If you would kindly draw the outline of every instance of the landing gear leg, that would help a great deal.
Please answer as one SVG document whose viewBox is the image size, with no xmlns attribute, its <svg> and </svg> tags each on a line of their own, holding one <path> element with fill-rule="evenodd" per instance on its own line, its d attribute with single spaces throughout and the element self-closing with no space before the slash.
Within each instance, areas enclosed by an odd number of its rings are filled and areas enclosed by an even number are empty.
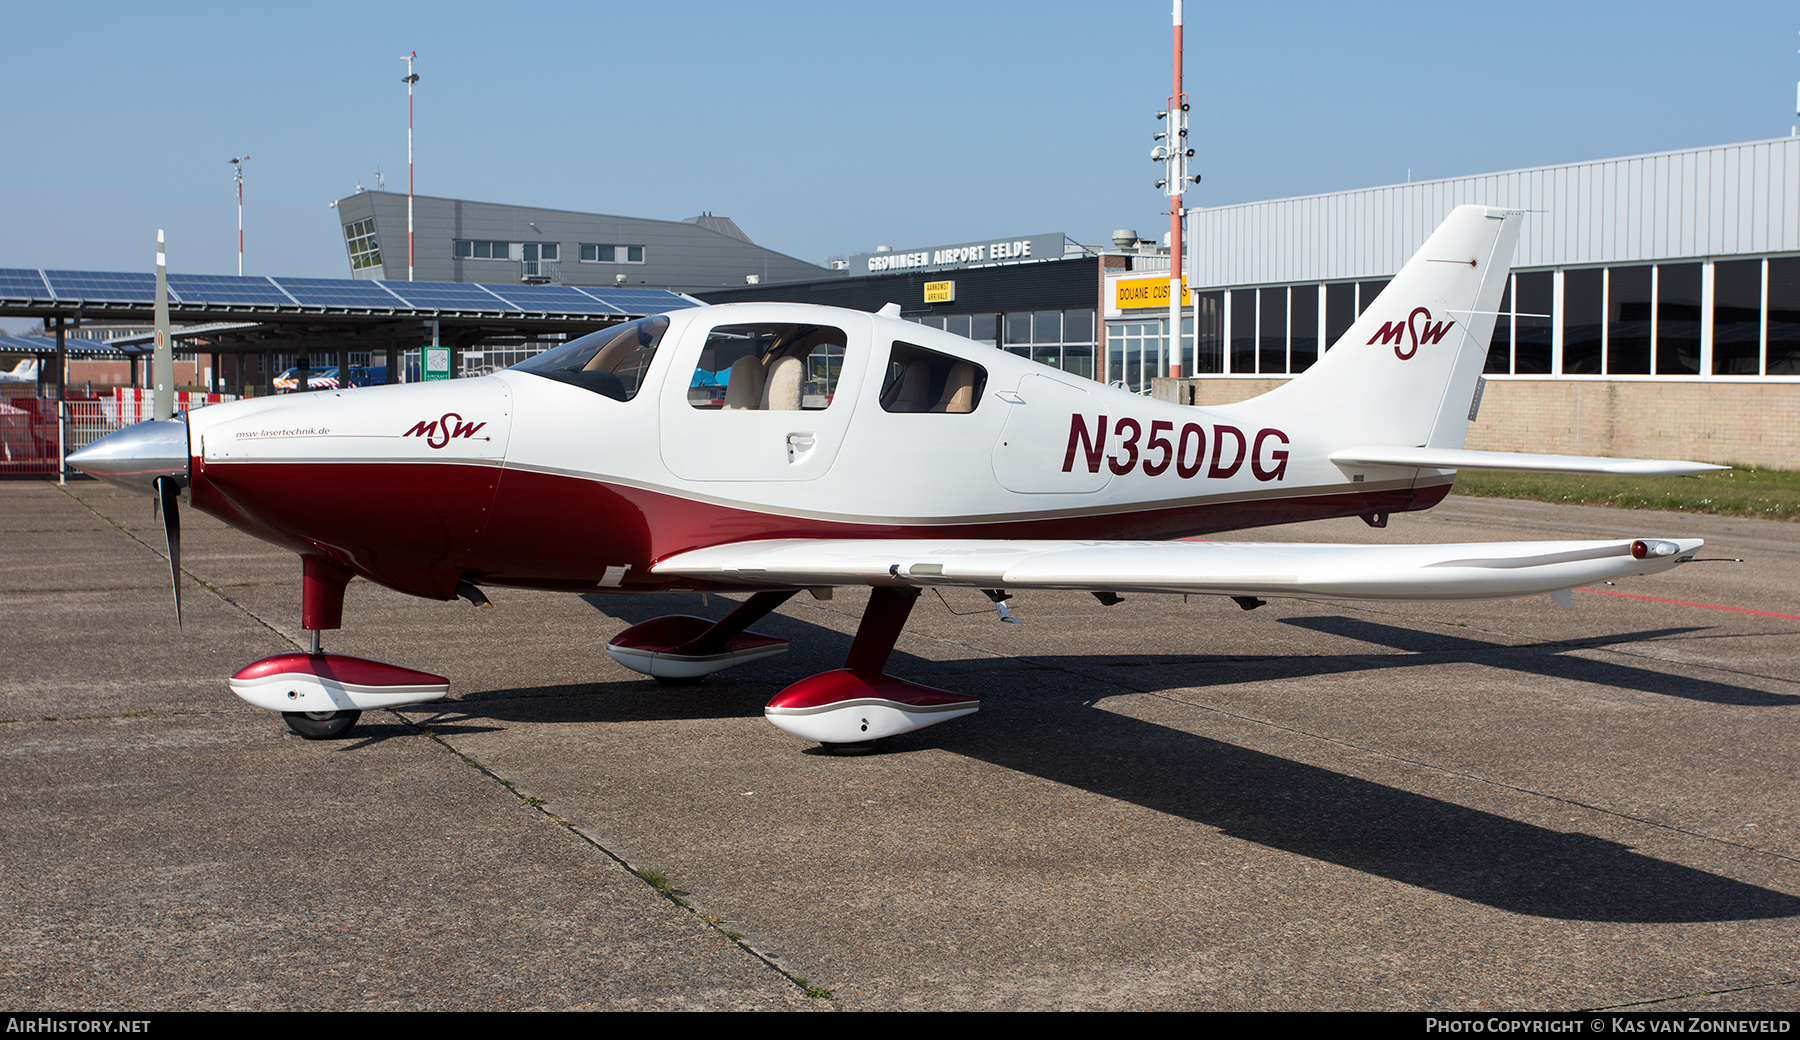
<svg viewBox="0 0 1800 1040">
<path fill-rule="evenodd" d="M 310 741 L 340 737 L 353 727 L 364 709 L 421 703 L 445 697 L 449 681 L 444 677 L 359 658 L 322 652 L 320 630 L 341 628 L 344 593 L 352 572 L 323 559 L 303 556 L 302 625 L 308 636 L 308 651 L 274 655 L 245 667 L 228 679 L 228 688 L 252 705 L 280 712 L 290 731 Z"/>
<path fill-rule="evenodd" d="M 879 673 L 883 670 L 920 594 L 920 590 L 913 587 L 884 587 L 874 588 L 846 661 L 846 668 Z"/>
<path fill-rule="evenodd" d="M 360 710 L 335 710 L 333 711 L 282 712 L 282 716 L 291 732 L 308 740 L 332 739 L 348 731 L 360 719 Z M 314 628 L 306 630 L 309 637 L 309 657 L 322 657 L 321 632 Z M 338 593 L 340 600 L 339 612 L 341 617 L 341 600 L 342 590 L 340 586 Z M 306 587 L 310 592 L 311 586 L 310 582 Z"/>
</svg>

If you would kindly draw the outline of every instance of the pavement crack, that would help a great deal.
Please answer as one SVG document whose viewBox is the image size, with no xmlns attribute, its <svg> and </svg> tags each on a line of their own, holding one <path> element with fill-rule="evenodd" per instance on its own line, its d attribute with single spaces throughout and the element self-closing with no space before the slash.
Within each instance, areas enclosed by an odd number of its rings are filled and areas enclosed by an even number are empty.
<svg viewBox="0 0 1800 1040">
<path fill-rule="evenodd" d="M 1686 994 L 1658 997 L 1612 1005 L 1607 1005 L 1585 1009 L 1589 1012 L 1651 1008 L 1664 1004 L 1701 998 L 1777 989 L 1800 984 L 1800 978 L 1788 978 L 1772 981 L 1755 983 L 1715 990 L 1702 990 Z"/>
<path fill-rule="evenodd" d="M 836 1009 L 843 1009 L 831 990 L 815 985 L 808 978 L 782 966 L 774 956 L 759 949 L 750 938 L 729 928 L 725 920 L 696 906 L 686 891 L 676 888 L 663 871 L 647 864 L 635 864 L 577 825 L 551 809 L 545 799 L 518 791 L 516 781 L 502 776 L 484 763 L 454 747 L 446 738 L 429 727 L 412 721 L 395 709 L 387 710 L 401 725 L 411 729 L 498 785 L 515 798 L 609 860 L 711 930 L 735 945 L 798 988 L 808 997 L 830 1001 Z"/>
<path fill-rule="evenodd" d="M 226 594 L 222 587 L 205 580 L 185 567 L 181 567 L 180 573 L 188 577 L 201 589 L 213 595 L 227 605 L 240 611 L 247 617 L 296 649 L 305 649 L 300 643 L 278 629 L 256 613 Z M 162 561 L 169 562 L 169 557 L 166 552 L 160 551 L 121 523 L 106 515 L 78 497 L 65 487 L 58 487 L 60 491 L 82 507 L 138 544 Z"/>
</svg>

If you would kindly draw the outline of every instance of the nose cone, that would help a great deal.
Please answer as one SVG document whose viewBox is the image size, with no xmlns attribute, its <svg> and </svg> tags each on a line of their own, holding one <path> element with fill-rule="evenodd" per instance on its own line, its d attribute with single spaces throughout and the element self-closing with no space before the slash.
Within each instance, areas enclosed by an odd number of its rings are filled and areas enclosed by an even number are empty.
<svg viewBox="0 0 1800 1040">
<path fill-rule="evenodd" d="M 69 456 L 69 464 L 90 475 L 124 489 L 147 494 L 153 493 L 155 479 L 160 476 L 171 476 L 184 485 L 188 484 L 189 456 L 188 428 L 185 421 L 178 419 L 141 422 L 102 437 Z"/>
</svg>

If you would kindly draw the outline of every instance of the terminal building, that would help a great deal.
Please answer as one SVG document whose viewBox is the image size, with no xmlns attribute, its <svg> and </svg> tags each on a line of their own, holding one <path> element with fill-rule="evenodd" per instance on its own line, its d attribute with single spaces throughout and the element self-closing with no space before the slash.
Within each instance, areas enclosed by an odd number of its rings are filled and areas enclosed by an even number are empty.
<svg viewBox="0 0 1800 1040">
<path fill-rule="evenodd" d="M 706 214 L 680 221 L 606 215 L 423 196 L 413 196 L 410 272 L 407 195 L 363 190 L 336 202 L 352 276 L 359 279 L 494 284 L 514 283 L 601 287 L 626 286 L 686 291 L 730 285 L 840 277 L 844 274 L 756 245 L 730 218 Z"/>
<path fill-rule="evenodd" d="M 1104 248 L 1080 244 L 1061 233 L 1045 233 L 893 250 L 885 248 L 848 258 L 846 277 L 791 283 L 693 291 L 693 295 L 709 303 L 764 301 L 813 303 L 872 311 L 892 302 L 900 307 L 902 317 L 1019 354 L 1086 378 L 1101 379 L 1098 316 L 1103 283 L 1100 274 L 1111 263 L 1131 263 L 1124 255 L 1106 255 Z M 1141 265 L 1159 266 L 1166 284 L 1169 257 L 1150 246 L 1140 255 L 1132 254 Z"/>
</svg>

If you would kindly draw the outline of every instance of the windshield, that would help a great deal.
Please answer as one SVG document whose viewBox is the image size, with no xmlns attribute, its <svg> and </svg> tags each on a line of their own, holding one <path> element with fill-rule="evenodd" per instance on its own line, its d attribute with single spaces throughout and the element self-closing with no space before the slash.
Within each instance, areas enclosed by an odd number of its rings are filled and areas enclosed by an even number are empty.
<svg viewBox="0 0 1800 1040">
<path fill-rule="evenodd" d="M 666 316 L 658 315 L 616 326 L 582 337 L 513 366 L 511 370 L 525 372 L 568 383 L 619 401 L 630 401 L 640 389 L 661 338 L 670 323 Z"/>
</svg>

